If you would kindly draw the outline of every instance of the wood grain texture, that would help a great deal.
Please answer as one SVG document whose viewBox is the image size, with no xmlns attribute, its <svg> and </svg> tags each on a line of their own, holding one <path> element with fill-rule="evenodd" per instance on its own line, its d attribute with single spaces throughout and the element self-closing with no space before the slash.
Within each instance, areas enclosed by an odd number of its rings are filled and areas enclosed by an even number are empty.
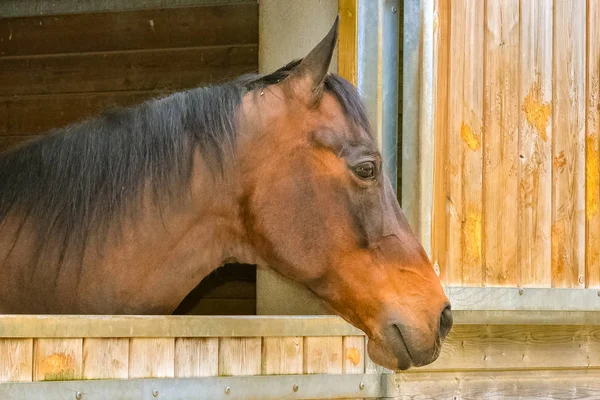
<svg viewBox="0 0 600 400">
<path fill-rule="evenodd" d="M 237 4 L 151 9 L 127 11 L 57 15 L 0 19 L 0 56 L 16 56 L 67 53 L 116 51 L 208 46 L 258 43 L 258 3 Z"/>
<path fill-rule="evenodd" d="M 84 338 L 83 343 L 83 366 L 82 379 L 128 379 L 129 350 L 129 339 L 125 338 Z"/>
<path fill-rule="evenodd" d="M 455 246 L 453 262 L 449 271 L 450 283 L 480 286 L 483 281 L 482 250 L 482 155 L 483 97 L 483 41 L 484 3 L 476 0 L 460 0 L 452 3 L 452 16 L 450 82 L 450 103 L 449 126 L 451 139 L 449 141 L 449 171 L 451 184 L 448 199 L 448 215 L 453 227 L 451 235 L 452 241 L 448 245 L 448 249 Z"/>
<path fill-rule="evenodd" d="M 345 336 L 343 339 L 343 357 L 344 357 L 342 369 L 344 374 L 361 374 L 365 372 L 365 337 L 361 336 Z"/>
<path fill-rule="evenodd" d="M 174 362 L 175 342 L 175 338 L 131 338 L 129 348 L 129 378 L 170 378 L 174 377 Z"/>
<path fill-rule="evenodd" d="M 338 0 L 338 12 L 340 17 L 338 41 L 338 71 L 339 75 L 350 81 L 353 85 L 357 85 L 358 48 L 358 0 Z"/>
<path fill-rule="evenodd" d="M 600 1 L 588 1 L 587 18 L 587 85 L 586 148 L 586 275 L 588 287 L 600 288 Z"/>
<path fill-rule="evenodd" d="M 51 381 L 72 380 L 81 379 L 82 375 L 82 339 L 36 339 L 34 342 L 33 355 L 33 381 Z"/>
<path fill-rule="evenodd" d="M 261 375 L 261 357 L 262 353 L 261 348 L 261 337 L 249 337 L 247 338 L 221 338 L 219 344 L 219 376 L 234 376 L 257 375 Z"/>
<path fill-rule="evenodd" d="M 176 378 L 187 378 L 213 376 L 218 376 L 219 338 L 177 338 L 175 341 L 175 369 L 174 373 Z"/>
<path fill-rule="evenodd" d="M 532 400 L 553 399 L 558 400 L 575 399 L 588 400 L 600 398 L 600 370 L 573 370 L 561 371 L 549 370 L 527 371 L 477 371 L 401 374 L 397 375 L 396 382 L 400 395 L 395 399 L 404 400 L 424 400 L 428 399 L 447 400 L 495 399 L 500 400 Z"/>
<path fill-rule="evenodd" d="M 432 232 L 432 260 L 434 267 L 442 282 L 449 283 L 448 274 L 447 255 L 446 200 L 447 196 L 446 173 L 447 144 L 448 136 L 449 106 L 448 98 L 449 94 L 450 59 L 450 2 L 443 0 L 435 0 L 435 11 L 438 16 L 438 22 L 434 37 L 436 41 L 434 48 L 436 60 L 435 105 L 435 121 L 434 130 L 435 144 L 433 199 Z"/>
<path fill-rule="evenodd" d="M 569 368 L 600 368 L 600 328 L 595 326 L 549 326 L 503 325 L 458 325 L 453 328 L 443 348 L 440 357 L 434 363 L 418 369 L 422 371 L 445 370 L 480 370 L 550 368 L 562 369 Z"/>
<path fill-rule="evenodd" d="M 516 285 L 516 267 L 518 263 L 518 236 L 515 231 L 518 226 L 518 173 L 520 164 L 518 154 L 519 73 L 519 0 L 496 1 L 488 0 L 486 4 L 485 17 L 485 64 L 483 156 L 484 161 L 483 172 L 483 237 L 485 270 L 484 271 L 484 284 L 490 286 Z"/>
<path fill-rule="evenodd" d="M 33 377 L 33 339 L 0 339 L 0 382 L 31 382 Z"/>
<path fill-rule="evenodd" d="M 75 93 L 88 92 L 131 91 L 165 89 L 183 89 L 226 80 L 244 73 L 257 71 L 257 45 L 252 45 L 238 46 L 208 47 L 194 48 L 149 50 L 124 52 L 70 54 L 62 56 L 44 56 L 29 58 L 0 58 L 0 96 L 35 94 Z"/>
<path fill-rule="evenodd" d="M 342 337 L 304 337 L 304 373 L 309 374 L 319 373 L 332 374 L 341 374 L 343 370 L 343 366 L 344 362 Z"/>
<path fill-rule="evenodd" d="M 585 113 L 586 96 L 585 85 L 586 2 L 575 0 L 559 0 L 554 3 L 553 82 L 554 89 L 553 116 L 553 198 L 552 221 L 552 287 L 584 287 L 585 259 Z"/>
<path fill-rule="evenodd" d="M 519 223 L 519 269 L 517 275 L 518 286 L 551 287 L 551 220 L 552 198 L 552 44 L 553 21 L 552 8 L 549 4 L 538 1 L 521 1 L 520 74 L 520 96 L 521 106 L 519 112 L 519 156 L 520 160 L 518 217 Z"/>
<path fill-rule="evenodd" d="M 275 375 L 298 374 L 302 373 L 304 346 L 304 341 L 302 337 L 296 336 L 290 337 L 267 337 L 263 338 L 262 349 L 262 375 Z"/>
<path fill-rule="evenodd" d="M 0 136 L 40 135 L 54 128 L 58 128 L 93 117 L 100 115 L 103 111 L 118 107 L 126 107 L 141 103 L 146 100 L 166 94 L 166 91 L 144 91 L 140 92 L 89 93 L 58 95 L 11 96 L 0 98 L 0 123 Z"/>
</svg>

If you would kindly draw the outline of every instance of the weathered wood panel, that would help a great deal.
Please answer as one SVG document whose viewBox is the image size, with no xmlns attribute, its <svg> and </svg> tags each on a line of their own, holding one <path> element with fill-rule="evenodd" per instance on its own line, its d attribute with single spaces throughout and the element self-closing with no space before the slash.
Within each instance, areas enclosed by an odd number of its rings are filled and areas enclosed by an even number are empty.
<svg viewBox="0 0 600 400">
<path fill-rule="evenodd" d="M 131 338 L 129 348 L 129 378 L 146 378 L 150 377 L 159 378 L 165 378 L 174 377 L 174 368 L 175 338 Z"/>
<path fill-rule="evenodd" d="M 552 44 L 553 20 L 552 7 L 540 1 L 521 2 L 520 73 L 520 99 L 521 103 L 519 133 L 520 137 L 519 146 L 520 169 L 519 182 L 519 256 L 519 269 L 516 283 L 520 286 L 550 286 L 551 280 L 550 268 L 545 267 L 551 265 L 551 240 L 552 158 Z"/>
<path fill-rule="evenodd" d="M 343 356 L 343 342 L 342 337 L 304 337 L 304 373 L 311 374 L 316 373 L 341 374 L 343 370 L 344 357 Z"/>
<path fill-rule="evenodd" d="M 37 339 L 34 341 L 33 358 L 33 381 L 52 381 L 82 379 L 82 339 Z"/>
<path fill-rule="evenodd" d="M 204 377 L 207 376 L 218 376 L 219 338 L 177 338 L 175 342 L 175 369 L 174 373 L 176 378 Z"/>
<path fill-rule="evenodd" d="M 0 18 L 0 56 L 15 56 L 47 54 L 115 51 L 228 45 L 235 44 L 250 44 L 258 42 L 258 3 L 215 5 L 191 7 L 163 8 L 128 11 L 57 15 L 17 18 Z"/>
<path fill-rule="evenodd" d="M 268 375 L 299 374 L 303 373 L 303 337 L 264 337 L 262 345 L 262 374 Z"/>
<path fill-rule="evenodd" d="M 586 273 L 588 287 L 595 287 L 600 288 L 600 2 L 589 0 L 588 4 L 587 43 L 587 85 L 586 167 Z"/>
<path fill-rule="evenodd" d="M 33 375 L 33 339 L 0 339 L 0 382 L 28 382 L 32 381 Z"/>
<path fill-rule="evenodd" d="M 358 0 L 339 0 L 338 7 L 340 17 L 339 28 L 338 51 L 338 73 L 343 77 L 355 85 L 357 84 L 358 45 Z"/>
<path fill-rule="evenodd" d="M 129 362 L 129 339 L 125 338 L 84 338 L 83 343 L 83 364 L 82 379 L 124 379 L 128 378 Z"/>
<path fill-rule="evenodd" d="M 519 0 L 508 0 L 506 1 L 486 1 L 485 19 L 485 86 L 484 90 L 483 191 L 484 222 L 482 230 L 484 238 L 484 283 L 489 286 L 514 284 L 516 280 L 516 265 L 518 265 L 518 237 L 515 233 L 518 226 L 518 171 L 519 167 L 518 146 L 518 116 L 519 65 L 517 61 L 519 57 Z"/>
<path fill-rule="evenodd" d="M 60 56 L 43 56 L 31 58 L 0 58 L 0 96 L 35 94 L 45 94 L 169 89 L 182 89 L 225 80 L 250 72 L 256 72 L 257 46 L 253 45 L 216 47 L 150 50 L 128 52 L 77 54 Z"/>
<path fill-rule="evenodd" d="M 247 338 L 221 338 L 219 345 L 219 376 L 234 376 L 257 375 L 261 375 L 261 357 L 262 353 L 261 346 L 261 337 L 249 337 Z"/>
</svg>

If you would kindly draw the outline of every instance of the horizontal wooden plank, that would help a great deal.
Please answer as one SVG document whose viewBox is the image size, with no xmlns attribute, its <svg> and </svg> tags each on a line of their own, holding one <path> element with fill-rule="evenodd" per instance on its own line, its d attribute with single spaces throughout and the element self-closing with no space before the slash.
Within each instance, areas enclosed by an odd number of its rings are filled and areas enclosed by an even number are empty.
<svg viewBox="0 0 600 400">
<path fill-rule="evenodd" d="M 136 50 L 181 47 L 191 47 L 254 44 L 258 43 L 258 3 L 253 3 L 172 8 L 149 9 L 129 11 L 8 18 L 0 18 L 0 55 L 5 56 L 89 52 L 99 52 L 123 50 Z"/>
<path fill-rule="evenodd" d="M 183 89 L 227 80 L 244 73 L 257 71 L 257 45 L 244 45 L 240 46 L 210 47 L 101 53 L 85 53 L 60 56 L 42 56 L 30 58 L 12 57 L 0 59 L 0 96 L 66 93 Z"/>
<path fill-rule="evenodd" d="M 0 15 L 7 17 L 50 15 L 80 13 L 133 10 L 151 8 L 181 7 L 201 5 L 245 3 L 258 3 L 258 0 L 127 0 L 129 1 L 117 0 L 87 1 L 73 0 L 64 0 L 51 2 L 35 0 L 4 0 L 0 2 Z"/>
<path fill-rule="evenodd" d="M 430 399 L 443 400 L 489 399 L 514 399 L 525 400 L 558 399 L 595 399 L 600 398 L 600 369 L 590 370 L 547 370 L 525 371 L 488 371 L 466 372 L 416 373 L 401 373 L 396 375 L 397 399 L 402 400 Z"/>
<path fill-rule="evenodd" d="M 600 327 L 572 326 L 548 326 L 508 325 L 457 325 L 452 330 L 442 350 L 440 357 L 433 363 L 417 370 L 445 370 L 521 369 L 576 368 L 600 368 Z"/>
<path fill-rule="evenodd" d="M 337 316 L 175 316 L 126 316 L 122 315 L 106 316 L 49 315 L 0 315 L 0 338 L 34 338 L 131 337 L 145 337 L 149 338 L 168 337 L 261 337 L 284 336 L 363 336 L 363 333 Z"/>
<path fill-rule="evenodd" d="M 86 93 L 78 94 L 26 96 L 13 96 L 0 98 L 0 115 L 5 114 L 0 120 L 0 136 L 39 135 L 55 128 L 63 127 L 96 115 L 109 108 L 134 105 L 151 98 L 167 94 L 167 91 L 144 91 L 142 92 Z"/>
</svg>

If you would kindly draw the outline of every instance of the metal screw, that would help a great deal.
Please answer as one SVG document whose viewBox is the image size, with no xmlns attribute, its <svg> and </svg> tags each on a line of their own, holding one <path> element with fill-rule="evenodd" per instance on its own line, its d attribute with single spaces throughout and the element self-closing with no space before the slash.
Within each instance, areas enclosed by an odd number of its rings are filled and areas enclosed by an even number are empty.
<svg viewBox="0 0 600 400">
<path fill-rule="evenodd" d="M 598 297 L 600 297 L 600 291 L 597 292 Z"/>
<path fill-rule="evenodd" d="M 152 392 L 153 397 L 158 397 L 159 393 L 157 389 L 154 389 Z"/>
<path fill-rule="evenodd" d="M 585 280 L 583 276 L 580 276 L 578 280 L 580 284 L 584 284 Z"/>
<path fill-rule="evenodd" d="M 227 386 L 225 389 L 225 392 L 227 395 L 230 394 L 231 390 L 230 391 L 230 387 Z"/>
<path fill-rule="evenodd" d="M 524 294 L 524 290 L 521 288 L 520 287 L 518 291 L 519 295 L 523 295 Z"/>
<path fill-rule="evenodd" d="M 82 397 L 82 393 L 78 391 L 75 396 L 77 400 L 80 400 Z"/>
<path fill-rule="evenodd" d="M 393 6 L 391 9 L 391 10 L 393 14 L 396 14 L 398 10 L 396 6 Z"/>
<path fill-rule="evenodd" d="M 299 388 L 298 385 L 295 384 L 293 387 L 293 391 L 296 392 L 297 392 Z"/>
<path fill-rule="evenodd" d="M 365 385 L 364 384 L 363 382 L 360 382 L 359 387 L 360 390 L 364 390 Z"/>
</svg>

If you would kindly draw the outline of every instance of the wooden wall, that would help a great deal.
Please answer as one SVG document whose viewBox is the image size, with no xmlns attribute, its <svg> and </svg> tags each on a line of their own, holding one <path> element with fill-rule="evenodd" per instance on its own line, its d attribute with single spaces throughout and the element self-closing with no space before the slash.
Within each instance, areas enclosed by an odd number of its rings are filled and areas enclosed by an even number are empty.
<svg viewBox="0 0 600 400">
<path fill-rule="evenodd" d="M 483 286 L 526 286 L 571 288 L 600 287 L 600 165 L 599 158 L 600 3 L 595 0 L 436 0 L 437 66 L 436 89 L 434 216 L 433 235 L 433 257 L 440 267 L 442 280 L 451 285 Z"/>
<path fill-rule="evenodd" d="M 258 1 L 190 7 L 95 12 L 71 14 L 0 18 L 0 151 L 44 134 L 50 129 L 64 126 L 96 114 L 108 107 L 132 105 L 150 98 L 182 89 L 223 81 L 241 74 L 258 71 Z M 255 314 L 255 267 L 232 266 L 212 274 L 179 308 L 193 314 Z"/>
</svg>

